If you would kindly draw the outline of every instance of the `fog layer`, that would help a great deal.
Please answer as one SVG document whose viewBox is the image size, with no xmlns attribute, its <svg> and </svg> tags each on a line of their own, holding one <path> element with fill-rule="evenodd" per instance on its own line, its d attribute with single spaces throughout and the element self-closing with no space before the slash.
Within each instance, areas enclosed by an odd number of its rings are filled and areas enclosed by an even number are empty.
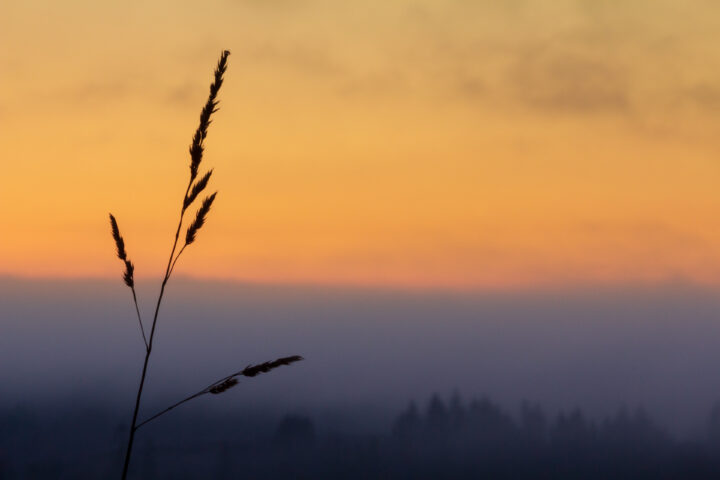
<svg viewBox="0 0 720 480">
<path fill-rule="evenodd" d="M 257 407 L 320 412 L 327 420 L 338 412 L 361 409 L 376 420 L 351 426 L 361 430 L 385 426 L 409 400 L 458 391 L 467 397 L 488 395 L 505 406 L 519 405 L 523 399 L 541 403 L 549 411 L 579 407 L 590 415 L 610 415 L 620 407 L 643 406 L 658 422 L 683 435 L 698 432 L 720 392 L 720 304 L 716 292 L 679 285 L 652 288 L 582 289 L 549 292 L 471 293 L 293 286 L 264 286 L 180 279 L 171 282 L 162 308 L 145 396 L 147 413 L 247 365 L 293 354 L 303 355 L 307 360 L 243 382 L 221 398 L 200 398 L 192 408 L 233 409 Z M 17 404 L 51 405 L 93 398 L 116 407 L 130 408 L 143 356 L 143 346 L 129 292 L 119 280 L 26 280 L 0 279 L 0 401 L 5 407 Z M 140 283 L 141 308 L 149 320 L 157 285 Z"/>
</svg>

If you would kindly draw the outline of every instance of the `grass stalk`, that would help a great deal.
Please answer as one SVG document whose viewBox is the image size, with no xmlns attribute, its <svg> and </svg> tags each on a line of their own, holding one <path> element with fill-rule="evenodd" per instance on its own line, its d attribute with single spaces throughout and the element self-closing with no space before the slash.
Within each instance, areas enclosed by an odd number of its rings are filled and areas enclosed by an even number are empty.
<svg viewBox="0 0 720 480">
<path fill-rule="evenodd" d="M 286 357 L 270 362 L 248 367 L 209 385 L 204 389 L 170 406 L 140 423 L 138 418 L 150 360 L 152 353 L 160 310 L 166 287 L 178 260 L 187 247 L 194 242 L 199 231 L 203 226 L 214 202 L 217 192 L 206 197 L 197 211 L 194 219 L 188 227 L 182 245 L 178 250 L 180 235 L 187 210 L 206 187 L 212 175 L 211 169 L 197 180 L 199 168 L 203 158 L 204 144 L 213 113 L 217 111 L 218 102 L 217 95 L 223 82 L 223 76 L 226 70 L 229 51 L 223 51 L 214 73 L 214 80 L 210 87 L 208 99 L 201 112 L 199 125 L 193 137 L 189 151 L 190 155 L 190 177 L 182 200 L 178 223 L 153 315 L 149 336 L 146 335 L 134 286 L 134 265 L 128 258 L 124 242 L 114 215 L 110 215 L 111 230 L 117 251 L 117 255 L 124 264 L 123 280 L 131 290 L 145 349 L 145 354 L 134 406 L 122 474 L 123 480 L 127 478 L 130 465 L 135 435 L 139 428 L 180 405 L 205 394 L 219 394 L 236 385 L 238 376 L 252 377 L 283 365 L 288 365 L 302 359 L 298 356 Z"/>
</svg>

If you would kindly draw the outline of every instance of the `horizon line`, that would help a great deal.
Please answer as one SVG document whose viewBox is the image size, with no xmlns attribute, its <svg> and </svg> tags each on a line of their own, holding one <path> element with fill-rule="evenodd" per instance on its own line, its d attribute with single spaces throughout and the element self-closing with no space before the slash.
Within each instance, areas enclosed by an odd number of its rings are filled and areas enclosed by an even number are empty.
<svg viewBox="0 0 720 480">
<path fill-rule="evenodd" d="M 611 281 L 594 281 L 551 282 L 537 283 L 529 282 L 486 284 L 458 283 L 454 284 L 444 283 L 426 283 L 390 282 L 311 280 L 278 279 L 274 280 L 216 276 L 208 277 L 179 274 L 174 277 L 174 282 L 213 283 L 242 286 L 251 286 L 269 288 L 323 288 L 349 290 L 368 290 L 415 293 L 427 292 L 468 294 L 477 293 L 544 293 L 627 290 L 640 291 L 649 291 L 673 288 L 720 292 L 720 283 L 702 282 L 687 278 L 667 278 L 655 280 Z M 0 271 L 0 281 L 43 282 L 73 282 L 96 281 L 123 283 L 120 275 L 54 275 L 50 274 L 36 275 Z M 160 281 L 162 276 L 135 279 L 139 283 L 152 283 Z"/>
</svg>

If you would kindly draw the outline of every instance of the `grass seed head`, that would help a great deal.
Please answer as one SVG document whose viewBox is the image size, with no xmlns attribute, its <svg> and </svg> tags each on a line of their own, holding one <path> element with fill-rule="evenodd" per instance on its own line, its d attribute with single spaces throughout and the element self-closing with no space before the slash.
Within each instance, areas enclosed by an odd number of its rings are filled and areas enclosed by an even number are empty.
<svg viewBox="0 0 720 480">
<path fill-rule="evenodd" d="M 197 197 L 206 187 L 213 172 L 213 170 L 210 170 L 197 181 L 193 186 L 189 194 L 185 198 L 183 206 L 183 210 L 186 210 L 194 201 Z"/>
<path fill-rule="evenodd" d="M 194 242 L 197 233 L 204 224 L 207 216 L 211 208 L 217 193 L 216 192 L 205 198 L 201 206 L 198 210 L 195 218 L 191 225 L 187 228 L 185 245 L 189 245 Z"/>
<path fill-rule="evenodd" d="M 127 260 L 127 255 L 125 249 L 124 241 L 120 233 L 119 228 L 117 222 L 115 218 L 112 214 L 109 214 L 112 235 L 116 245 L 117 252 L 117 256 L 123 261 Z"/>
<path fill-rule="evenodd" d="M 239 373 L 242 375 L 248 377 L 254 377 L 261 373 L 266 373 L 278 367 L 291 364 L 295 362 L 303 360 L 303 357 L 296 355 L 294 356 L 285 357 L 272 361 L 266 362 L 261 364 L 248 366 Z"/>
<path fill-rule="evenodd" d="M 202 160 L 204 149 L 204 141 L 207 135 L 208 128 L 211 122 L 211 115 L 217 111 L 218 102 L 216 98 L 223 81 L 223 76 L 227 68 L 227 61 L 230 51 L 226 50 L 222 52 L 214 73 L 214 80 L 210 87 L 210 91 L 207 102 L 201 111 L 199 125 L 193 137 L 192 143 L 189 149 L 191 160 L 190 168 L 191 176 L 191 181 L 195 179 L 197 175 L 199 166 Z"/>
<path fill-rule="evenodd" d="M 212 394 L 218 394 L 222 393 L 238 384 L 238 380 L 234 378 L 230 378 L 219 384 L 212 387 L 207 391 Z"/>
</svg>

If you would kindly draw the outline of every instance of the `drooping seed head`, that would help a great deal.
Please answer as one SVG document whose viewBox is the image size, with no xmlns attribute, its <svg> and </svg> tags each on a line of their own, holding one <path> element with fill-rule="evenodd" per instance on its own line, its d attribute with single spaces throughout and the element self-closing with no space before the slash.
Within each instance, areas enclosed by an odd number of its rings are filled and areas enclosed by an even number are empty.
<svg viewBox="0 0 720 480">
<path fill-rule="evenodd" d="M 222 393 L 238 384 L 238 380 L 234 378 L 230 378 L 221 383 L 210 388 L 208 392 L 212 394 L 218 394 Z"/>
<path fill-rule="evenodd" d="M 128 259 L 123 237 L 121 236 L 117 222 L 115 218 L 112 214 L 109 214 L 112 235 L 116 244 L 117 256 L 124 262 L 125 268 L 123 275 L 124 282 L 128 287 L 133 288 L 134 286 L 134 266 L 130 260 Z"/>
<path fill-rule="evenodd" d="M 134 286 L 134 266 L 132 262 L 128 260 L 125 260 L 125 271 L 123 275 L 123 279 L 125 283 L 128 287 L 133 288 Z"/>
<path fill-rule="evenodd" d="M 266 362 L 261 364 L 248 366 L 238 374 L 248 377 L 254 377 L 261 373 L 266 373 L 278 367 L 291 364 L 295 362 L 303 360 L 303 357 L 297 355 L 293 356 L 285 357 L 272 361 Z"/>
<path fill-rule="evenodd" d="M 119 231 L 119 227 L 115 218 L 111 213 L 109 215 L 111 226 L 112 235 L 115 242 L 117 251 L 117 255 L 120 259 L 124 261 L 127 259 L 127 255 L 125 249 L 124 241 Z"/>
</svg>

